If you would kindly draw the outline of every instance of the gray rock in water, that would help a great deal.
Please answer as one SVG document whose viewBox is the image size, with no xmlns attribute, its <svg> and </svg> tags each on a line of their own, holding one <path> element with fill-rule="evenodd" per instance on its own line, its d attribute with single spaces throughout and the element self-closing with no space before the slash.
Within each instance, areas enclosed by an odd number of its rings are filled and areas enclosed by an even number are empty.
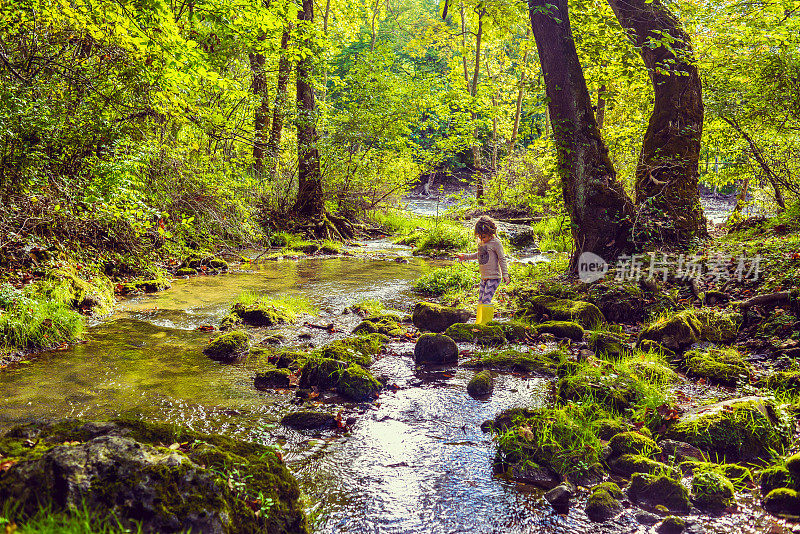
<svg viewBox="0 0 800 534">
<path fill-rule="evenodd" d="M 458 359 L 458 349 L 456 344 L 450 337 L 440 334 L 422 334 L 415 345 L 414 354 L 415 363 L 420 364 L 444 364 L 457 363 Z"/>
<path fill-rule="evenodd" d="M 651 526 L 661 521 L 661 517 L 655 514 L 645 511 L 641 511 L 637 513 L 636 512 L 635 517 L 636 521 L 643 525 L 647 526 Z"/>
<path fill-rule="evenodd" d="M 419 302 L 415 305 L 412 315 L 412 321 L 415 327 L 421 331 L 428 332 L 442 333 L 450 326 L 457 323 L 464 323 L 468 321 L 472 315 L 469 311 L 454 308 L 444 307 L 434 303 L 426 302 Z"/>
<path fill-rule="evenodd" d="M 511 474 L 514 480 L 525 483 L 532 484 L 545 489 L 551 489 L 559 485 L 560 481 L 560 477 L 553 471 L 545 467 L 523 466 L 519 464 L 513 465 Z"/>
<path fill-rule="evenodd" d="M 545 493 L 544 497 L 553 507 L 558 513 L 565 513 L 569 509 L 570 500 L 574 494 L 574 489 L 569 483 L 562 483 L 546 493 Z"/>
<path fill-rule="evenodd" d="M 281 424 L 298 429 L 315 429 L 325 427 L 331 427 L 335 425 L 336 419 L 333 415 L 322 412 L 310 411 L 296 411 L 288 414 L 281 419 Z"/>
</svg>

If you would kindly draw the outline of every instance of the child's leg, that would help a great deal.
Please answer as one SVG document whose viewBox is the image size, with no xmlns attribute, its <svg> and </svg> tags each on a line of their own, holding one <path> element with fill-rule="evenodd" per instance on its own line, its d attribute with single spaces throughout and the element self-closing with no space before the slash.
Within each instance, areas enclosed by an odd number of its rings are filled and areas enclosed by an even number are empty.
<svg viewBox="0 0 800 534">
<path fill-rule="evenodd" d="M 484 280 L 481 280 L 479 298 L 479 303 L 484 304 L 490 304 L 493 296 L 499 287 L 500 283 L 500 279 L 488 279 Z"/>
</svg>

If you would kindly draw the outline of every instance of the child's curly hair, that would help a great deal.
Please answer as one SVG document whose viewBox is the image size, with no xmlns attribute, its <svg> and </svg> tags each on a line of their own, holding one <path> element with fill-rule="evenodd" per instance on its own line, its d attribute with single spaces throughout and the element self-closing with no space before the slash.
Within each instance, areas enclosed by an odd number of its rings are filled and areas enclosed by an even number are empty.
<svg viewBox="0 0 800 534">
<path fill-rule="evenodd" d="M 483 215 L 476 222 L 474 231 L 475 235 L 482 236 L 494 236 L 497 232 L 497 225 L 495 221 L 489 216 Z"/>
</svg>

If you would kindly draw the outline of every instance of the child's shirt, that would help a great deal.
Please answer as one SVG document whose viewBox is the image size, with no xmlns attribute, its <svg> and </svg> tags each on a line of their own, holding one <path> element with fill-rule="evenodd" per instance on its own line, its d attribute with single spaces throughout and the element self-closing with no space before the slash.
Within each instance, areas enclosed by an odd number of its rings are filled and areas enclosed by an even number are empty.
<svg viewBox="0 0 800 534">
<path fill-rule="evenodd" d="M 477 259 L 479 264 L 479 268 L 481 279 L 499 279 L 508 277 L 508 270 L 503 248 L 499 239 L 494 235 L 488 242 L 480 245 L 477 252 L 466 256 L 465 258 L 470 260 Z"/>
</svg>

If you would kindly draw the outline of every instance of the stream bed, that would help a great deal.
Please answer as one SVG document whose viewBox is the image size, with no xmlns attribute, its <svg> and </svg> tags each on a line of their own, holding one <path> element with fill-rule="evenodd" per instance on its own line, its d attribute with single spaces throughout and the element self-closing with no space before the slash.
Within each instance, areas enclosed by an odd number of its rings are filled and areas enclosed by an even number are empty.
<svg viewBox="0 0 800 534">
<path fill-rule="evenodd" d="M 343 312 L 347 306 L 366 298 L 380 299 L 386 306 L 408 310 L 418 298 L 410 291 L 413 280 L 437 265 L 396 250 L 381 257 L 341 257 L 274 262 L 217 276 L 176 280 L 169 291 L 133 297 L 120 302 L 112 315 L 89 327 L 86 342 L 40 355 L 28 363 L 11 367 L 0 373 L 0 429 L 37 418 L 80 417 L 90 419 L 131 416 L 180 424 L 202 432 L 215 432 L 278 446 L 308 499 L 307 508 L 315 533 L 509 533 L 652 532 L 652 528 L 637 523 L 632 507 L 610 523 L 589 523 L 580 504 L 573 506 L 569 514 L 559 516 L 544 499 L 542 490 L 494 478 L 491 467 L 495 449 L 490 436 L 480 431 L 480 424 L 508 407 L 543 405 L 550 400 L 551 384 L 547 379 L 508 373 L 498 376 L 494 394 L 486 401 L 469 398 L 465 388 L 474 371 L 461 368 L 414 368 L 412 343 L 394 342 L 372 367 L 374 375 L 386 374 L 397 389 L 384 391 L 376 402 L 324 406 L 352 420 L 350 431 L 295 432 L 278 424 L 283 415 L 297 408 L 293 392 L 259 391 L 253 387 L 254 367 L 246 361 L 228 366 L 210 360 L 200 352 L 214 333 L 197 330 L 200 325 L 216 325 L 242 291 L 271 295 L 291 294 L 305 297 L 319 307 L 322 323 L 335 322 L 343 338 L 360 318 Z M 781 533 L 785 528 L 758 508 L 748 506 L 745 496 L 738 512 L 717 518 L 694 518 L 693 532 Z M 312 338 L 312 343 L 323 343 L 332 336 L 325 331 L 304 327 Z"/>
</svg>

